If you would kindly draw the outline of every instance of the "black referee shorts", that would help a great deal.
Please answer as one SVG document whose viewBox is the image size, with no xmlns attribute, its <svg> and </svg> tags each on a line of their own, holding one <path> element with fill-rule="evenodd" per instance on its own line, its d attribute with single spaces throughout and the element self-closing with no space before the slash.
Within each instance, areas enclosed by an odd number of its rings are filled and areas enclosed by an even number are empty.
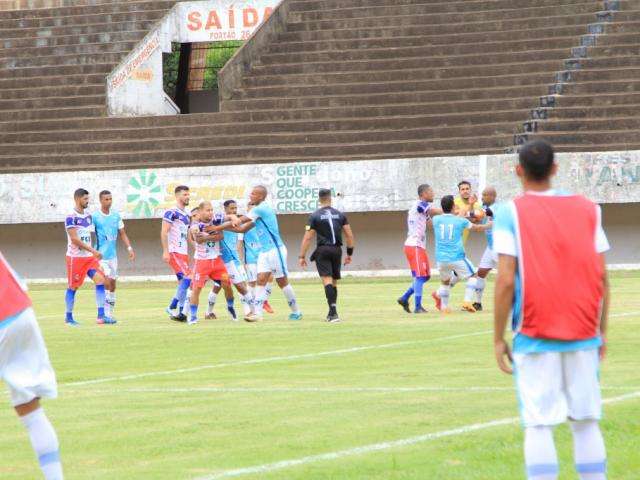
<svg viewBox="0 0 640 480">
<path fill-rule="evenodd" d="M 342 252 L 342 248 L 338 246 L 319 246 L 312 256 L 312 260 L 315 261 L 318 273 L 321 277 L 331 277 L 336 280 L 341 279 Z"/>
</svg>

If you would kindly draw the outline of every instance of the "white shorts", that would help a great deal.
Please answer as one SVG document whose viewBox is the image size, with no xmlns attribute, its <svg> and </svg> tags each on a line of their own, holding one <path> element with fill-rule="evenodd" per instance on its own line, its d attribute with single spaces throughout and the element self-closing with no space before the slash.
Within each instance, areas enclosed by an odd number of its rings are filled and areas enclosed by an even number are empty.
<svg viewBox="0 0 640 480">
<path fill-rule="evenodd" d="M 483 254 L 479 264 L 479 269 L 495 269 L 497 266 L 497 256 L 491 248 L 487 246 Z"/>
<path fill-rule="evenodd" d="M 274 248 L 266 252 L 260 252 L 258 259 L 257 270 L 258 274 L 263 273 L 272 273 L 276 279 L 288 276 L 287 263 L 287 250 L 284 245 L 278 248 Z"/>
<path fill-rule="evenodd" d="M 553 426 L 564 422 L 568 419 L 579 420 L 596 420 L 601 418 L 601 396 L 598 377 L 599 363 L 599 350 L 595 348 L 570 352 L 551 352 L 520 354 L 514 353 L 515 377 L 522 419 L 524 427 L 543 426 Z"/>
<path fill-rule="evenodd" d="M 106 260 L 104 259 L 100 260 L 100 266 L 106 277 L 112 279 L 117 279 L 118 273 L 117 275 L 118 269 L 118 262 L 117 257 L 113 259 Z"/>
<path fill-rule="evenodd" d="M 242 283 L 247 281 L 247 276 L 243 266 L 238 263 L 232 261 L 225 264 L 225 268 L 226 267 L 230 282 L 235 285 Z"/>
<path fill-rule="evenodd" d="M 469 260 L 465 258 L 466 259 L 453 262 L 437 262 L 440 278 L 442 281 L 446 281 L 450 280 L 454 272 L 460 280 L 464 280 L 470 277 L 476 273 L 476 269 Z"/>
<path fill-rule="evenodd" d="M 245 265 L 245 267 L 247 276 L 247 280 L 250 284 L 257 281 L 257 263 L 249 263 Z"/>
<path fill-rule="evenodd" d="M 4 320 L 10 323 L 5 326 L 0 325 L 0 377 L 7 385 L 9 389 L 13 406 L 25 404 L 36 398 L 55 398 L 57 394 L 57 385 L 54 371 L 51 365 L 46 347 L 32 308 L 28 308 L 19 314 L 11 320 Z"/>
</svg>

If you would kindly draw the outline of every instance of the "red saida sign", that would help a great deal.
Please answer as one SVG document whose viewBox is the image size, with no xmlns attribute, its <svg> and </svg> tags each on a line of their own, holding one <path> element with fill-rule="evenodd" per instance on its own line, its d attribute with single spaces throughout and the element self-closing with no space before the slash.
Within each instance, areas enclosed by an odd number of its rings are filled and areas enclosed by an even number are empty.
<svg viewBox="0 0 640 480">
<path fill-rule="evenodd" d="M 203 40 L 243 40 L 248 38 L 258 26 L 268 18 L 274 10 L 272 6 L 246 6 L 245 7 L 215 8 L 205 10 L 195 9 L 190 9 L 186 16 L 186 28 L 190 32 Z"/>
</svg>

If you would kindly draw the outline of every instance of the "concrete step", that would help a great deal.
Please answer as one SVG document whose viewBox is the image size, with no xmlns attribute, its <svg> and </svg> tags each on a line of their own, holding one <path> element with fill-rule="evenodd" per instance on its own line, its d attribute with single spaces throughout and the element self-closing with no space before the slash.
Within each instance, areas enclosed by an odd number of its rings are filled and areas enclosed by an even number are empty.
<svg viewBox="0 0 640 480">
<path fill-rule="evenodd" d="M 96 74 L 101 73 L 105 75 L 111 72 L 115 65 L 114 63 L 95 63 L 97 64 L 75 65 L 60 65 L 37 67 L 29 67 L 10 69 L 0 69 L 0 79 L 21 78 L 28 78 L 46 76 L 62 76 L 84 74 Z"/>
<path fill-rule="evenodd" d="M 23 49 L 37 49 L 47 47 L 56 47 L 100 43 L 98 44 L 104 44 L 130 42 L 138 43 L 146 34 L 146 31 L 116 31 L 114 32 L 106 32 L 94 34 L 72 35 L 64 35 L 52 37 L 19 38 L 17 39 L 0 39 L 0 45 L 4 49 L 13 49 L 13 51 Z"/>
<path fill-rule="evenodd" d="M 79 107 L 62 107 L 54 109 L 42 110 L 8 110 L 0 111 L 0 122 L 12 122 L 29 120 L 62 119 L 66 118 L 89 117 L 105 116 L 106 112 L 106 107 L 103 103 L 98 105 Z"/>
<path fill-rule="evenodd" d="M 62 97 L 70 97 L 92 95 L 105 95 L 105 83 L 91 85 L 58 85 L 49 87 L 31 88 L 3 89 L 0 86 L 0 100 L 17 100 L 43 98 Z"/>
<path fill-rule="evenodd" d="M 556 97 L 556 103 L 558 112 L 562 111 L 566 108 L 589 108 L 598 109 L 615 106 L 623 106 L 629 104 L 640 104 L 640 90 L 637 92 L 632 92 L 625 91 L 623 87 L 617 86 L 613 86 L 617 91 L 608 93 L 604 92 L 597 95 L 578 95 L 566 94 Z"/>
<path fill-rule="evenodd" d="M 150 30 L 157 20 L 139 20 L 137 21 L 130 21 L 114 23 L 99 23 L 87 25 L 58 27 L 23 29 L 4 29 L 0 30 L 0 41 L 19 38 L 37 38 L 70 35 L 86 35 L 122 31 L 129 31 Z"/>
<path fill-rule="evenodd" d="M 559 145 L 565 145 L 587 147 L 592 151 L 617 150 L 631 150 L 630 145 L 639 145 L 638 139 L 637 130 L 625 130 L 617 131 L 614 130 L 610 131 L 596 131 L 575 133 L 567 132 L 541 132 L 530 137 L 533 138 L 544 138 L 551 142 L 554 146 Z"/>
<path fill-rule="evenodd" d="M 613 106 L 596 107 L 590 106 L 568 107 L 558 107 L 546 109 L 548 113 L 548 118 L 552 120 L 557 119 L 591 119 L 625 117 L 632 117 L 640 115 L 640 103 L 632 104 Z M 636 101 L 640 100 L 640 93 L 636 97 Z"/>
<path fill-rule="evenodd" d="M 40 98 L 7 100 L 7 99 L 0 100 L 0 112 L 24 109 L 22 110 L 36 111 L 66 107 L 76 107 L 100 105 L 104 105 L 106 101 L 106 97 L 103 86 L 103 93 L 98 95 L 93 95 L 62 97 Z"/>
<path fill-rule="evenodd" d="M 435 13 L 430 11 L 427 5 L 410 7 L 389 6 L 385 9 L 367 9 L 361 12 L 362 16 L 354 17 L 345 17 L 340 15 L 344 9 L 335 11 L 335 17 L 325 18 L 326 12 L 317 12 L 320 19 L 313 19 L 296 22 L 295 20 L 287 23 L 287 31 L 304 31 L 395 26 L 422 25 L 452 25 L 459 24 L 472 25 L 483 22 L 501 22 L 518 21 L 520 26 L 523 19 L 534 19 L 548 17 L 551 9 L 547 6 L 530 6 L 526 8 L 513 8 L 502 10 L 487 10 L 471 12 L 457 12 Z M 581 15 L 590 15 L 585 23 L 594 21 L 593 14 L 602 8 L 602 3 L 598 1 L 588 1 L 588 2 L 556 6 L 551 11 L 554 16 Z"/>
<path fill-rule="evenodd" d="M 580 133 L 614 131 L 638 130 L 640 126 L 640 106 L 636 106 L 635 111 L 631 112 L 631 116 L 627 117 L 613 117 L 604 119 L 600 118 L 560 119 L 556 118 L 538 122 L 538 132 L 573 132 Z"/>
<path fill-rule="evenodd" d="M 101 84 L 105 86 L 106 76 L 103 72 L 98 74 L 83 74 L 61 75 L 54 75 L 42 77 L 16 78 L 0 78 L 0 90 L 31 89 L 35 93 L 37 88 L 50 87 L 54 88 L 63 85 L 70 85 L 77 86 Z"/>
<path fill-rule="evenodd" d="M 75 26 L 104 23 L 114 23 L 138 20 L 157 20 L 163 17 L 167 12 L 166 8 L 161 10 L 139 11 L 104 13 L 97 13 L 69 16 L 56 16 L 40 18 L 0 19 L 0 31 L 20 28 L 27 29 L 42 29 L 46 28 Z"/>
<path fill-rule="evenodd" d="M 0 59 L 4 58 L 19 59 L 30 59 L 42 57 L 52 57 L 70 55 L 76 56 L 90 54 L 119 53 L 128 53 L 133 50 L 137 42 L 131 41 L 126 42 L 105 42 L 95 43 L 40 47 L 4 49 L 0 50 Z"/>
<path fill-rule="evenodd" d="M 106 2 L 98 4 L 88 5 L 81 5 L 77 2 L 74 2 L 68 6 L 64 7 L 56 7 L 19 10 L 0 11 L 0 19 L 11 19 L 15 20 L 26 19 L 32 19 L 56 17 L 64 17 L 95 14 L 107 14 L 155 10 L 169 9 L 176 3 L 175 0 L 158 0 L 154 1 L 134 1 Z"/>
<path fill-rule="evenodd" d="M 110 64 L 116 66 L 130 51 L 121 51 L 114 53 L 108 53 L 104 52 L 96 53 L 89 53 L 81 55 L 73 54 L 54 56 L 41 56 L 29 58 L 0 58 L 0 70 L 9 69 L 17 69 L 43 67 L 54 67 L 76 65 Z"/>
<path fill-rule="evenodd" d="M 640 68 L 632 66 L 628 67 L 611 68 L 600 68 L 576 70 L 571 72 L 572 82 L 603 82 L 611 80 L 617 81 L 621 80 L 630 79 L 628 80 L 640 79 Z M 620 57 L 624 59 L 629 57 Z"/>
<path fill-rule="evenodd" d="M 566 84 L 563 89 L 563 95 L 599 95 L 606 94 L 627 93 L 640 92 L 640 79 L 635 80 L 627 79 L 625 80 L 616 80 L 590 81 L 578 82 Z"/>
</svg>

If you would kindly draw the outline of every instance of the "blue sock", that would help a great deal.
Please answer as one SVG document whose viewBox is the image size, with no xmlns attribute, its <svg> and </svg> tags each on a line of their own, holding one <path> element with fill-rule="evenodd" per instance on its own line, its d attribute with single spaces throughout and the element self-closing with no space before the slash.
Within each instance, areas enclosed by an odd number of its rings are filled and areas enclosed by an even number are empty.
<svg viewBox="0 0 640 480">
<path fill-rule="evenodd" d="M 105 291 L 105 285 L 96 285 L 95 290 L 96 301 L 97 309 L 98 313 L 97 314 L 98 318 L 104 318 Z"/>
<path fill-rule="evenodd" d="M 66 321 L 73 320 L 73 311 L 75 300 L 76 290 L 71 290 L 73 289 L 68 288 L 65 293 L 66 313 Z"/>
<path fill-rule="evenodd" d="M 174 297 L 171 302 L 169 306 L 169 309 L 173 310 L 177 308 L 178 304 L 178 298 Z"/>
<path fill-rule="evenodd" d="M 231 299 L 227 299 L 227 309 L 230 314 L 235 318 L 236 316 L 234 305 L 234 300 L 232 297 Z"/>
<path fill-rule="evenodd" d="M 178 302 L 178 306 L 181 310 L 185 303 L 186 299 L 187 291 L 190 285 L 191 281 L 189 278 L 183 278 L 180 283 L 177 290 L 176 297 Z"/>
<path fill-rule="evenodd" d="M 198 319 L 197 318 L 197 315 L 198 305 L 190 304 L 191 319 L 194 320 Z"/>
<path fill-rule="evenodd" d="M 413 288 L 415 295 L 414 300 L 415 298 L 415 306 L 416 310 L 422 308 L 422 303 L 421 305 L 424 284 L 426 283 L 429 277 L 416 277 L 414 280 L 414 284 Z"/>
<path fill-rule="evenodd" d="M 401 299 L 405 302 L 408 301 L 411 296 L 412 296 L 414 292 L 414 289 L 413 285 L 402 295 Z"/>
</svg>

